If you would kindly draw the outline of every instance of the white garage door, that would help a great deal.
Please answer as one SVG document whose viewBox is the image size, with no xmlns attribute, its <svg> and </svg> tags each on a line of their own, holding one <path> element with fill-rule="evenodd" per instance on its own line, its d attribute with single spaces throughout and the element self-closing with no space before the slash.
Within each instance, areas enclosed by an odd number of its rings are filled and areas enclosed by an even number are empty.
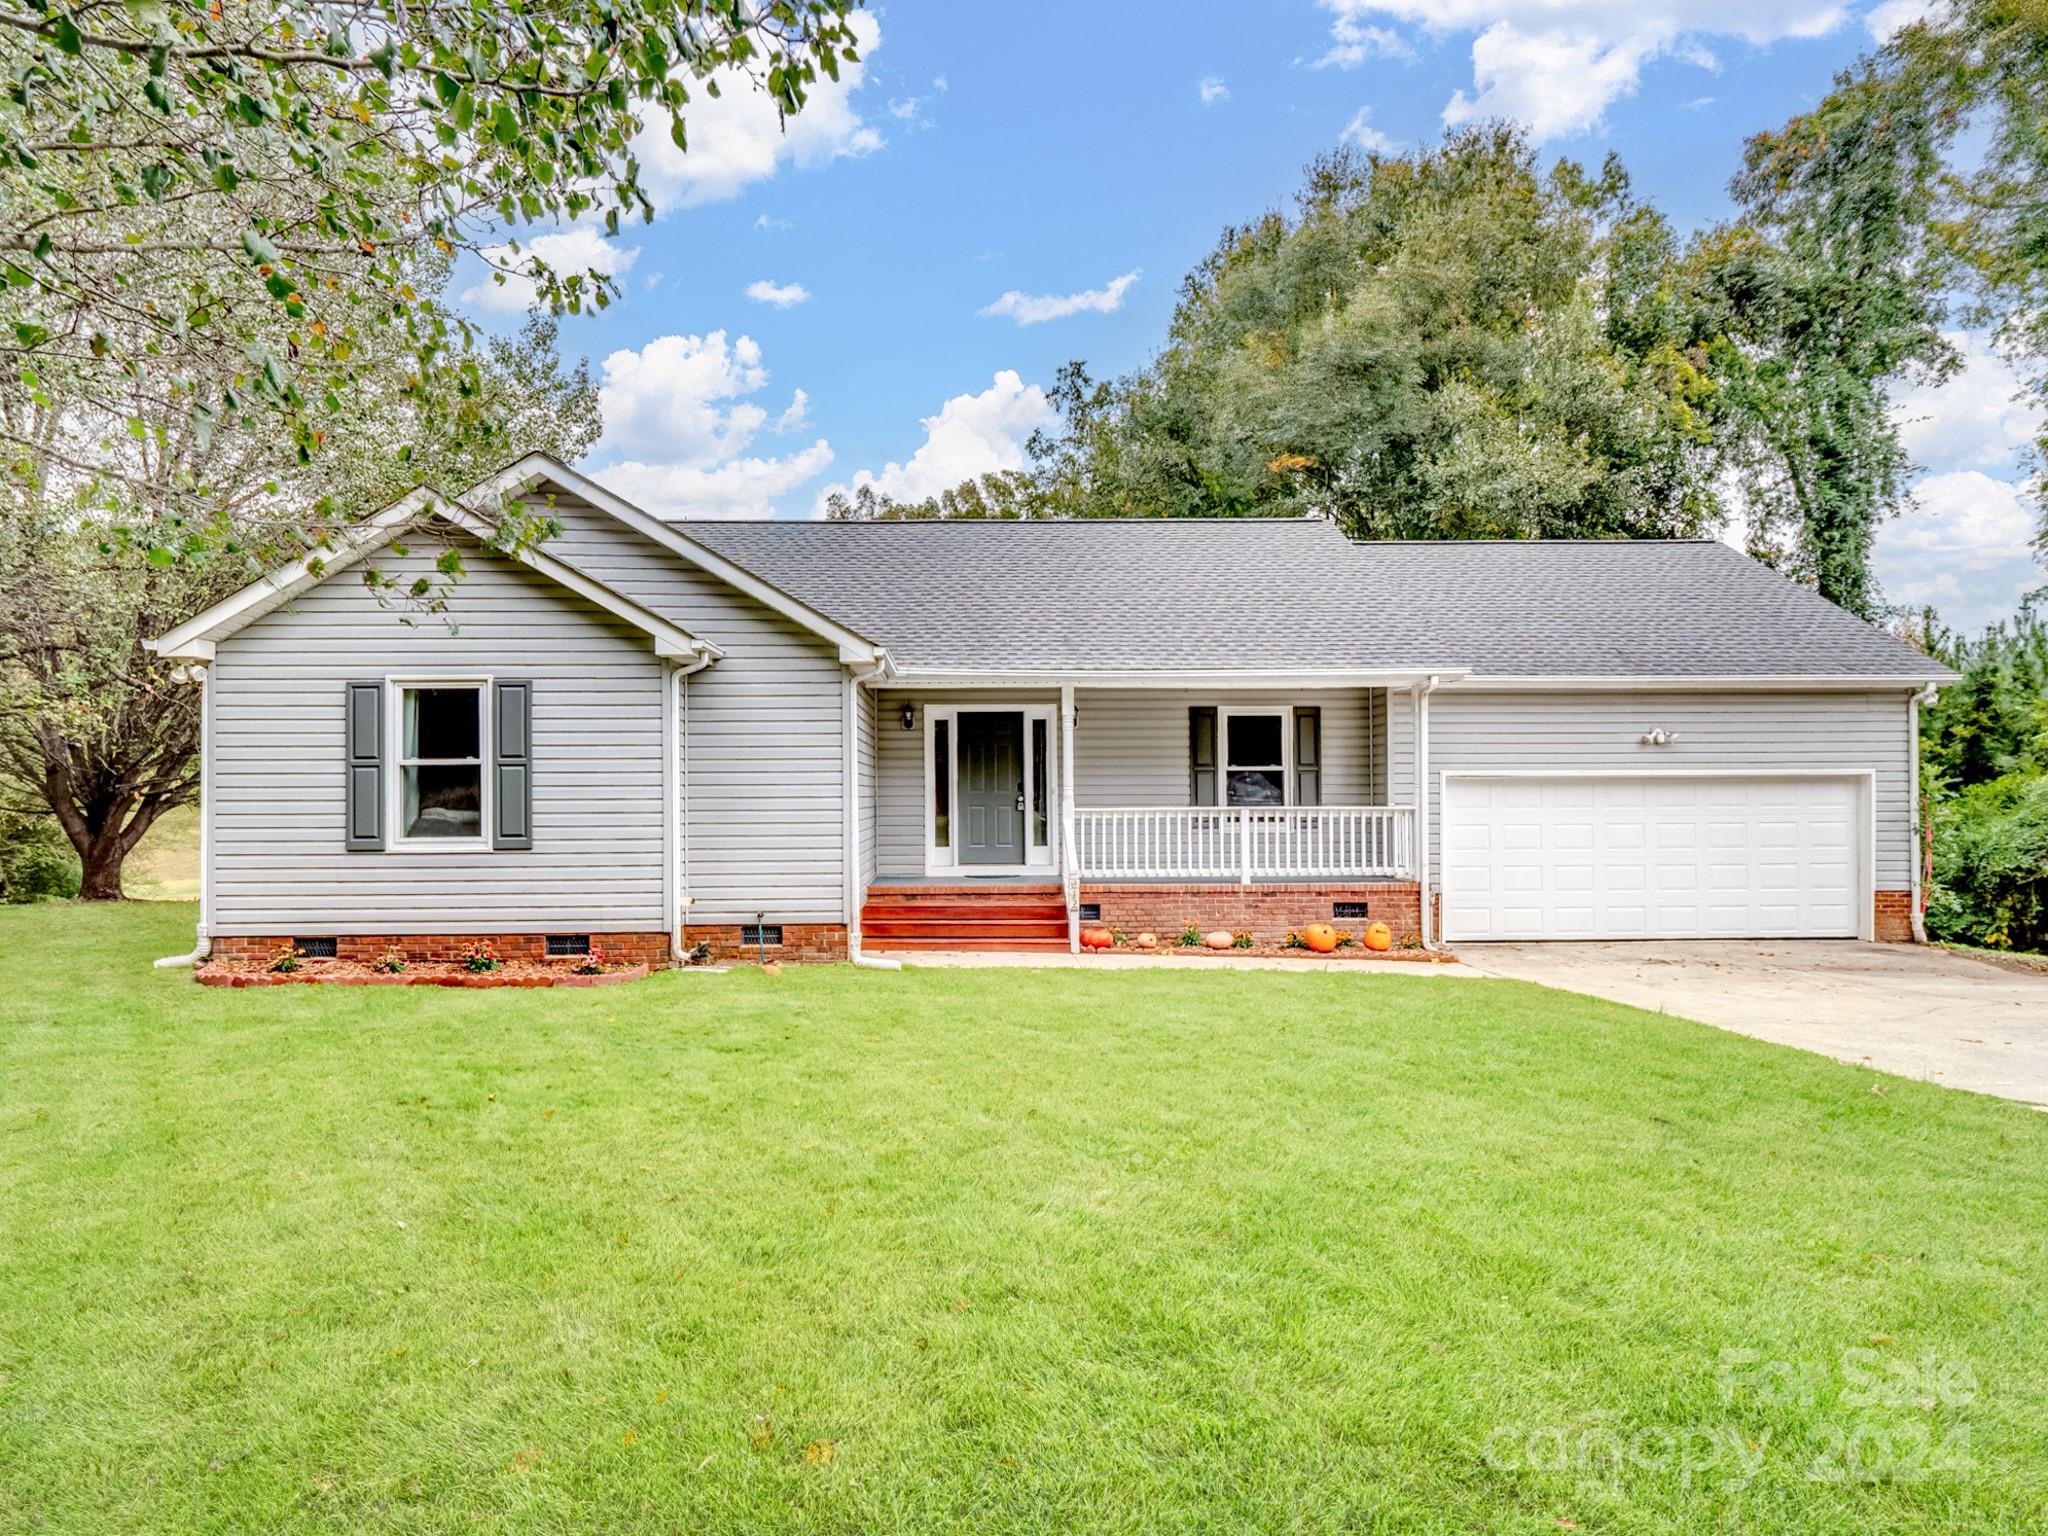
<svg viewBox="0 0 2048 1536">
<path fill-rule="evenodd" d="M 1449 940 L 1746 937 L 1857 937 L 1868 905 L 1862 870 L 1866 822 L 1861 778 L 1658 776 L 1629 777 L 1451 777 L 1445 782 L 1441 833 L 1444 937 Z"/>
</svg>

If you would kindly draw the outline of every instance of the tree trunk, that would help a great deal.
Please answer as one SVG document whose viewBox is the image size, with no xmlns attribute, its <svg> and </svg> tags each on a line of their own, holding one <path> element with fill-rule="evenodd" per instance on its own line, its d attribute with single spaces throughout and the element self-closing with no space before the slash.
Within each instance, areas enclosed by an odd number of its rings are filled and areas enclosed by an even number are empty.
<svg viewBox="0 0 2048 1536">
<path fill-rule="evenodd" d="M 94 840 L 81 854 L 82 881 L 79 896 L 84 901 L 116 901 L 124 899 L 122 884 L 122 868 L 126 852 L 119 837 L 103 837 Z"/>
</svg>

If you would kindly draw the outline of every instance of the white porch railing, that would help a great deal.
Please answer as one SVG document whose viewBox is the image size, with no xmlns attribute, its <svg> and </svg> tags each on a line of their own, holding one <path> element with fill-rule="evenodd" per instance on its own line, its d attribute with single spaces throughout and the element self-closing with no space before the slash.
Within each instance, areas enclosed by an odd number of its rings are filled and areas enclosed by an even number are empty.
<svg viewBox="0 0 2048 1536">
<path fill-rule="evenodd" d="M 1406 806 L 1242 807 L 1075 808 L 1074 835 L 1078 876 L 1095 879 L 1227 880 L 1249 883 L 1257 880 L 1410 876 L 1414 868 L 1414 809 Z"/>
</svg>

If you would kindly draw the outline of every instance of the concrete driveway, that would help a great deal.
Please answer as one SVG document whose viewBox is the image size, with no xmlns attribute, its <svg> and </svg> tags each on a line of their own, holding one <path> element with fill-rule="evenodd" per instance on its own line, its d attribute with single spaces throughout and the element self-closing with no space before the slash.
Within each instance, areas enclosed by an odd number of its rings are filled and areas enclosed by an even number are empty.
<svg viewBox="0 0 2048 1536">
<path fill-rule="evenodd" d="M 1524 980 L 1680 1016 L 1777 1043 L 1819 1052 L 1849 1063 L 2048 1107 L 2048 974 L 2013 970 L 1932 947 L 1832 941 L 1467 944 L 1457 949 L 1464 973 Z"/>
</svg>

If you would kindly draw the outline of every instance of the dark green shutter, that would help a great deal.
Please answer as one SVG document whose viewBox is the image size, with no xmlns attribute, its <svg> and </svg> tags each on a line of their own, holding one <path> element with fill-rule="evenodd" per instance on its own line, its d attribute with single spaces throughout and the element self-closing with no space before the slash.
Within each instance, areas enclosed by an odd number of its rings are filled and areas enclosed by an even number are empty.
<svg viewBox="0 0 2048 1536">
<path fill-rule="evenodd" d="M 1196 706 L 1189 709 L 1190 755 L 1190 805 L 1218 805 L 1218 714 L 1215 706 Z"/>
<path fill-rule="evenodd" d="M 496 681 L 493 686 L 493 747 L 492 760 L 494 812 L 493 848 L 508 850 L 525 850 L 533 848 L 531 747 L 532 737 L 532 685 L 530 681 Z"/>
<path fill-rule="evenodd" d="M 381 851 L 384 846 L 383 811 L 384 803 L 383 772 L 384 686 L 381 681 L 354 681 L 345 683 L 345 847 L 347 851 Z"/>
<path fill-rule="evenodd" d="M 1320 806 L 1320 707 L 1297 707 L 1294 711 L 1295 755 L 1295 804 L 1310 807 Z"/>
</svg>

